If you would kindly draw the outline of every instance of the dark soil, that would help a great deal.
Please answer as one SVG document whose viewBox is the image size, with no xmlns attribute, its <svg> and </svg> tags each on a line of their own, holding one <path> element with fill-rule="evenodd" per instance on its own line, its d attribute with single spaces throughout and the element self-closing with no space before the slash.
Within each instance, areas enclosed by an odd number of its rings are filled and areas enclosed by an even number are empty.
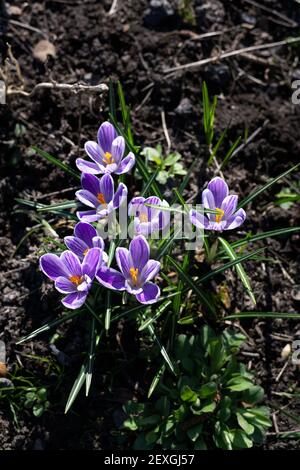
<svg viewBox="0 0 300 470">
<path fill-rule="evenodd" d="M 300 107 L 291 103 L 291 82 L 300 77 L 299 46 L 285 46 L 241 55 L 203 67 L 166 74 L 168 68 L 213 56 L 223 51 L 276 41 L 298 34 L 300 22 L 300 4 L 294 1 L 265 0 L 258 3 L 267 9 L 254 6 L 251 1 L 191 1 L 195 14 L 192 24 L 172 11 L 168 17 L 152 15 L 147 0 L 119 1 L 115 15 L 108 15 L 112 0 L 43 0 L 24 3 L 9 1 L 2 7 L 0 22 L 2 66 L 8 53 L 8 42 L 21 70 L 21 81 L 14 64 L 9 69 L 8 83 L 12 89 L 31 91 L 36 83 L 52 80 L 62 83 L 84 82 L 91 85 L 118 79 L 122 82 L 127 99 L 131 106 L 133 129 L 138 145 L 166 144 L 161 122 L 161 112 L 165 111 L 172 147 L 181 153 L 186 167 L 196 158 L 199 162 L 190 182 L 186 197 L 195 193 L 214 172 L 206 167 L 207 151 L 201 131 L 201 84 L 206 80 L 210 93 L 218 95 L 217 128 L 219 134 L 230 123 L 226 148 L 247 128 L 250 134 L 265 124 L 256 138 L 235 157 L 224 172 L 230 188 L 242 197 L 264 182 L 298 162 L 300 152 L 299 129 Z M 20 244 L 23 236 L 38 223 L 32 212 L 22 211 L 14 198 L 25 198 L 45 203 L 73 197 L 76 182 L 37 156 L 30 156 L 29 147 L 35 145 L 72 165 L 78 156 L 83 156 L 83 142 L 94 137 L 100 123 L 108 117 L 108 99 L 87 95 L 79 96 L 64 92 L 41 90 L 29 98 L 16 93 L 8 97 L 7 104 L 0 106 L 0 258 L 1 262 L 0 337 L 8 346 L 8 371 L 18 373 L 49 389 L 51 408 L 40 418 L 35 418 L 30 410 L 18 413 L 18 425 L 14 422 L 7 401 L 0 408 L 0 449 L 97 449 L 126 448 L 129 444 L 116 439 L 114 431 L 122 420 L 121 404 L 135 395 L 144 397 L 154 372 L 138 365 L 136 358 L 140 343 L 134 324 L 120 324 L 101 345 L 90 397 L 80 396 L 69 414 L 64 416 L 64 405 L 82 361 L 85 340 L 83 320 L 59 328 L 60 337 L 55 345 L 64 353 L 64 366 L 50 350 L 48 334 L 19 347 L 15 343 L 20 337 L 57 316 L 61 311 L 59 298 L 38 271 L 38 260 L 43 234 L 41 230 L 32 233 Z M 279 379 L 277 378 L 284 364 L 280 352 L 286 344 L 300 338 L 300 320 L 246 320 L 241 324 L 250 337 L 240 357 L 255 371 L 257 379 L 266 389 L 268 403 L 286 407 L 285 411 L 299 417 L 300 400 L 284 398 L 279 394 L 299 388 L 299 368 L 289 362 Z M 267 262 L 248 262 L 247 267 L 257 299 L 257 311 L 295 312 L 300 309 L 291 296 L 293 283 L 299 284 L 300 247 L 298 234 L 257 243 L 266 247 Z M 230 235 L 231 239 L 246 233 L 300 225 L 299 205 L 294 204 L 287 210 L 273 204 L 275 194 L 289 184 L 282 180 L 247 209 L 248 218 L 241 230 Z M 282 440 L 276 433 L 300 428 L 295 421 L 281 413 L 277 415 L 278 429 L 271 429 L 264 449 L 300 449 L 300 440 Z M 232 273 L 228 313 L 254 309 Z M 56 46 L 56 56 L 48 59 L 47 66 L 33 57 L 33 48 L 41 39 L 47 39 Z M 53 226 L 61 237 L 71 228 L 67 220 L 59 221 L 53 217 Z M 197 36 L 212 31 L 222 31 L 221 35 L 202 39 Z M 288 181 L 296 182 L 299 175 L 292 175 Z M 55 373 L 57 364 L 60 369 L 60 380 Z"/>
</svg>

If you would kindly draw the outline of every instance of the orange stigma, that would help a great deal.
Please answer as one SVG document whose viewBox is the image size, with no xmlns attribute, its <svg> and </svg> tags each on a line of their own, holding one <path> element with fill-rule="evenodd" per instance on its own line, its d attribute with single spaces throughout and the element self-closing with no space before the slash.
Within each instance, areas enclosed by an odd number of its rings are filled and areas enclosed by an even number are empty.
<svg viewBox="0 0 300 470">
<path fill-rule="evenodd" d="M 71 282 L 77 286 L 81 284 L 83 281 L 83 276 L 73 275 L 74 276 L 70 276 L 69 279 Z"/>
<path fill-rule="evenodd" d="M 137 285 L 138 277 L 138 270 L 139 272 L 138 268 L 131 267 L 130 269 L 130 273 L 132 281 L 134 285 Z"/>
<path fill-rule="evenodd" d="M 225 212 L 223 212 L 225 211 L 219 208 L 215 208 L 215 209 L 217 213 L 215 216 L 217 224 L 218 223 L 220 223 L 223 217 Z"/>
<path fill-rule="evenodd" d="M 114 163 L 114 160 L 111 153 L 109 152 L 105 152 L 103 160 L 105 164 L 110 164 Z"/>
<path fill-rule="evenodd" d="M 103 193 L 98 193 L 97 198 L 100 203 L 100 204 L 105 205 L 106 205 L 106 203 Z"/>
</svg>

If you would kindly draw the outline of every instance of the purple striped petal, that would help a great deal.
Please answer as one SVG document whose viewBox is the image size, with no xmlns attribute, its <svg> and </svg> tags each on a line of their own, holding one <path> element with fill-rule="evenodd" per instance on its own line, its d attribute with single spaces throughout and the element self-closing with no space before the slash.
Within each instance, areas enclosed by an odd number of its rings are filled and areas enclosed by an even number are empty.
<svg viewBox="0 0 300 470">
<path fill-rule="evenodd" d="M 78 200 L 83 204 L 89 207 L 96 208 L 100 205 L 100 203 L 96 196 L 90 192 L 86 190 L 80 190 L 75 193 L 75 194 Z"/>
<path fill-rule="evenodd" d="M 90 162 L 80 158 L 79 158 L 77 159 L 76 160 L 76 165 L 78 169 L 82 172 L 92 174 L 98 174 L 103 173 L 101 165 L 99 165 L 93 162 Z"/>
<path fill-rule="evenodd" d="M 86 250 L 89 249 L 88 245 L 83 241 L 80 238 L 72 236 L 68 236 L 64 238 L 64 242 L 68 249 L 72 251 L 75 254 L 82 260 L 84 256 Z"/>
<path fill-rule="evenodd" d="M 223 216 L 225 220 L 229 218 L 236 210 L 238 200 L 238 196 L 235 195 L 226 196 L 222 203 L 221 208 L 224 212 L 224 216 Z"/>
<path fill-rule="evenodd" d="M 144 267 L 141 273 L 141 278 L 144 284 L 152 279 L 156 276 L 160 269 L 160 262 L 155 260 L 149 260 Z"/>
<path fill-rule="evenodd" d="M 224 180 L 223 179 L 219 177 L 214 177 L 208 184 L 208 188 L 212 193 L 214 197 L 215 203 L 215 207 L 221 208 L 222 203 L 226 196 L 228 196 L 228 187 Z M 209 208 L 213 209 L 212 207 Z"/>
<path fill-rule="evenodd" d="M 92 246 L 96 248 L 101 248 L 99 249 L 104 250 L 105 246 L 103 238 L 99 236 L 95 236 L 94 238 L 93 236 L 92 242 L 90 246 Z"/>
<path fill-rule="evenodd" d="M 79 308 L 83 305 L 85 301 L 87 296 L 87 292 L 75 292 L 77 293 L 72 293 L 68 295 L 61 301 L 64 306 L 70 309 L 75 309 Z"/>
<path fill-rule="evenodd" d="M 61 255 L 60 259 L 65 266 L 69 274 L 69 276 L 81 276 L 82 274 L 81 265 L 79 259 L 75 254 L 70 251 L 64 251 Z"/>
<path fill-rule="evenodd" d="M 84 258 L 82 266 L 82 274 L 85 275 L 89 276 L 91 280 L 93 280 L 95 276 L 96 271 L 98 267 L 101 262 L 102 254 L 101 250 L 98 248 L 91 248 L 87 253 L 85 257 Z"/>
<path fill-rule="evenodd" d="M 118 175 L 126 173 L 130 171 L 134 165 L 135 163 L 135 157 L 133 153 L 131 151 L 121 162 L 119 166 L 115 172 Z"/>
<path fill-rule="evenodd" d="M 209 209 L 214 210 L 216 207 L 216 205 L 214 197 L 212 193 L 209 189 L 205 189 L 202 194 L 202 203 L 204 207 Z M 208 214 L 209 219 L 211 215 L 214 215 L 212 214 Z"/>
<path fill-rule="evenodd" d="M 68 279 L 65 277 L 58 277 L 55 281 L 55 288 L 60 292 L 66 294 L 68 294 L 73 292 L 77 292 L 77 286 Z"/>
<path fill-rule="evenodd" d="M 140 303 L 145 304 L 150 304 L 154 303 L 159 299 L 160 295 L 160 288 L 155 284 L 151 282 L 147 282 L 144 286 L 142 292 L 136 295 L 136 298 Z"/>
<path fill-rule="evenodd" d="M 99 146 L 101 147 L 104 153 L 107 152 L 111 152 L 112 144 L 116 137 L 117 137 L 117 133 L 113 125 L 106 121 L 100 127 L 97 134 Z"/>
<path fill-rule="evenodd" d="M 133 285 L 131 281 L 130 280 L 126 280 L 125 283 L 126 290 L 129 294 L 136 295 L 143 292 L 143 287 L 138 285 L 137 286 Z"/>
<path fill-rule="evenodd" d="M 87 211 L 78 211 L 77 210 L 76 215 L 80 221 L 87 222 L 94 222 L 99 220 L 100 218 L 99 214 L 97 214 L 96 210 L 91 210 Z"/>
<path fill-rule="evenodd" d="M 105 287 L 116 290 L 121 291 L 125 290 L 125 279 L 123 275 L 121 273 L 114 269 L 110 268 L 101 267 L 101 269 L 97 271 L 96 277 L 100 284 L 101 284 Z"/>
<path fill-rule="evenodd" d="M 226 220 L 226 225 L 224 228 L 225 230 L 229 230 L 234 229 L 238 227 L 243 224 L 246 218 L 246 214 L 245 212 L 241 207 L 236 213 L 229 217 L 227 221 Z"/>
<path fill-rule="evenodd" d="M 95 228 L 90 224 L 88 223 L 81 222 L 77 223 L 74 229 L 74 232 L 75 236 L 79 238 L 86 243 L 87 246 L 92 247 L 93 245 L 93 238 L 97 236 L 97 232 Z"/>
<path fill-rule="evenodd" d="M 93 195 L 97 196 L 100 191 L 100 182 L 99 178 L 92 174 L 89 174 L 83 173 L 81 177 L 81 181 L 82 189 L 86 190 L 93 194 Z"/>
<path fill-rule="evenodd" d="M 189 213 L 189 217 L 192 224 L 198 228 L 203 229 L 208 229 L 210 224 L 209 220 L 201 213 L 197 212 L 195 209 L 191 209 Z"/>
<path fill-rule="evenodd" d="M 143 197 L 134 197 L 130 202 L 128 206 L 128 215 L 131 216 L 137 216 L 140 208 L 139 206 L 141 206 L 144 204 L 145 200 L 145 198 Z"/>
<path fill-rule="evenodd" d="M 127 199 L 128 190 L 126 186 L 122 183 L 120 183 L 115 194 L 113 198 L 113 208 L 115 209 L 119 208 L 122 203 Z"/>
<path fill-rule="evenodd" d="M 129 251 L 125 248 L 117 248 L 116 251 L 116 261 L 120 270 L 127 280 L 131 278 L 130 272 L 130 268 L 132 268 L 132 261 L 130 258 Z"/>
<path fill-rule="evenodd" d="M 113 199 L 114 193 L 114 184 L 113 179 L 110 174 L 105 174 L 100 180 L 100 193 L 102 193 L 104 197 L 105 201 L 106 205 L 107 204 Z"/>
<path fill-rule="evenodd" d="M 118 136 L 112 143 L 111 152 L 113 159 L 116 164 L 120 164 L 119 163 L 123 157 L 125 149 L 125 141 L 123 137 L 122 136 Z"/>
<path fill-rule="evenodd" d="M 159 214 L 161 210 L 149 206 L 145 206 L 145 207 L 147 211 L 148 220 L 150 221 Z M 155 196 L 151 196 L 145 199 L 145 204 L 158 205 L 162 205 L 162 201 L 157 197 Z"/>
<path fill-rule="evenodd" d="M 96 142 L 91 141 L 87 141 L 84 146 L 85 151 L 92 160 L 97 163 L 101 165 L 103 164 L 103 162 L 101 156 L 101 150 L 99 146 Z"/>
<path fill-rule="evenodd" d="M 133 267 L 138 269 L 140 273 L 148 261 L 149 259 L 150 250 L 149 245 L 144 236 L 140 235 L 139 235 L 130 242 L 129 249 L 130 253 L 133 263 Z"/>
<path fill-rule="evenodd" d="M 50 253 L 42 256 L 41 257 L 39 261 L 40 265 L 40 268 L 44 274 L 48 277 L 53 280 L 61 276 L 67 276 L 68 272 L 65 267 L 62 261 L 57 255 L 51 254 Z"/>
</svg>

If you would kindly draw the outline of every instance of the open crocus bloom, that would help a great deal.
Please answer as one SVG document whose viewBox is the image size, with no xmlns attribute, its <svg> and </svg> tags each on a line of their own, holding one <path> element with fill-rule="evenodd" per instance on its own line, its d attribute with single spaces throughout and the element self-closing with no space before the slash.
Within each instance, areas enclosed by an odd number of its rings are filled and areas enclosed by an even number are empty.
<svg viewBox="0 0 300 470">
<path fill-rule="evenodd" d="M 134 232 L 137 234 L 141 234 L 147 237 L 152 233 L 154 233 L 165 228 L 169 222 L 170 216 L 169 212 L 154 208 L 146 205 L 147 204 L 169 207 L 169 205 L 166 200 L 161 201 L 158 197 L 154 196 L 146 198 L 140 197 L 136 197 L 132 199 L 128 206 L 128 216 L 134 216 Z"/>
<path fill-rule="evenodd" d="M 149 259 L 150 249 L 146 239 L 141 235 L 133 239 L 130 244 L 129 249 L 119 247 L 116 251 L 116 261 L 121 272 L 114 269 L 101 266 L 96 275 L 97 280 L 104 286 L 111 289 L 119 291 L 126 291 L 131 294 L 135 295 L 136 299 L 143 304 L 151 304 L 156 302 L 160 295 L 160 289 L 157 285 L 150 281 L 156 276 L 160 269 L 160 264 L 158 261 Z"/>
<path fill-rule="evenodd" d="M 84 304 L 93 281 L 98 267 L 101 264 L 102 252 L 101 248 L 91 248 L 88 252 L 81 263 L 78 257 L 72 251 L 65 251 L 59 256 L 50 253 L 43 255 L 40 259 L 40 268 L 46 276 L 55 281 L 55 287 L 60 293 L 67 294 L 62 300 L 63 305 L 70 309 L 75 309 L 79 308 Z"/>
<path fill-rule="evenodd" d="M 118 135 L 113 125 L 108 122 L 104 122 L 100 127 L 97 134 L 98 142 L 89 141 L 85 143 L 85 150 L 88 155 L 93 161 L 92 162 L 79 158 L 76 160 L 76 164 L 79 170 L 85 173 L 96 174 L 115 173 L 119 175 L 129 172 L 135 163 L 135 156 L 131 151 L 124 159 L 125 145 L 125 141 L 123 137 Z"/>
<path fill-rule="evenodd" d="M 219 177 L 215 177 L 208 183 L 208 187 L 202 192 L 202 203 L 205 208 L 217 211 L 217 214 L 208 214 L 205 216 L 201 213 L 196 211 L 195 209 L 191 209 L 190 214 L 190 220 L 192 224 L 199 228 L 218 231 L 235 229 L 241 225 L 246 220 L 246 212 L 242 209 L 236 210 L 238 199 L 238 195 L 229 195 L 228 187 L 224 180 Z"/>
<path fill-rule="evenodd" d="M 92 208 L 92 210 L 84 211 L 78 211 L 77 216 L 80 221 L 89 222 L 93 222 L 101 219 L 105 217 L 114 210 L 118 208 L 127 197 L 127 187 L 122 183 L 120 183 L 116 192 L 114 192 L 114 184 L 113 179 L 110 174 L 106 174 L 99 179 L 95 175 L 83 173 L 81 179 L 81 184 L 83 189 L 76 192 L 76 195 L 80 202 L 87 206 Z"/>
<path fill-rule="evenodd" d="M 78 256 L 78 258 L 82 261 L 90 249 L 96 247 L 100 248 L 102 251 L 102 257 L 101 261 L 106 263 L 108 258 L 107 254 L 104 251 L 105 246 L 104 243 L 103 238 L 99 236 L 95 227 L 88 223 L 82 222 L 78 222 L 74 229 L 74 236 L 67 236 L 64 238 L 64 242 L 68 249 Z"/>
</svg>

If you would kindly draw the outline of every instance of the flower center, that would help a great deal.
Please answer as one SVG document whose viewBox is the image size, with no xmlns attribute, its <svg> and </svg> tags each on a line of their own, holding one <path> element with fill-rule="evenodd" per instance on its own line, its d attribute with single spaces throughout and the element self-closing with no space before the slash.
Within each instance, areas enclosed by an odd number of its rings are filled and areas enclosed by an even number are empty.
<svg viewBox="0 0 300 470">
<path fill-rule="evenodd" d="M 114 163 L 114 160 L 111 153 L 109 152 L 105 152 L 103 160 L 105 164 L 110 164 Z"/>
<path fill-rule="evenodd" d="M 220 208 L 215 208 L 216 212 L 217 212 L 215 216 L 215 219 L 217 223 L 220 223 L 223 217 L 225 212 Z"/>
<path fill-rule="evenodd" d="M 135 285 L 136 287 L 138 280 L 138 270 L 139 272 L 138 268 L 131 267 L 130 270 L 131 279 L 134 286 Z"/>
<path fill-rule="evenodd" d="M 106 205 L 106 203 L 103 193 L 98 193 L 97 196 L 97 198 L 100 203 L 100 204 L 105 205 Z"/>
<path fill-rule="evenodd" d="M 84 278 L 83 276 L 73 275 L 74 276 L 70 276 L 69 279 L 71 282 L 77 286 L 79 285 L 83 282 Z"/>
<path fill-rule="evenodd" d="M 87 248 L 83 251 L 83 255 L 86 256 L 86 255 L 89 251 L 89 248 Z"/>
<path fill-rule="evenodd" d="M 139 215 L 140 222 L 148 222 L 148 215 L 145 213 L 143 213 Z"/>
</svg>

